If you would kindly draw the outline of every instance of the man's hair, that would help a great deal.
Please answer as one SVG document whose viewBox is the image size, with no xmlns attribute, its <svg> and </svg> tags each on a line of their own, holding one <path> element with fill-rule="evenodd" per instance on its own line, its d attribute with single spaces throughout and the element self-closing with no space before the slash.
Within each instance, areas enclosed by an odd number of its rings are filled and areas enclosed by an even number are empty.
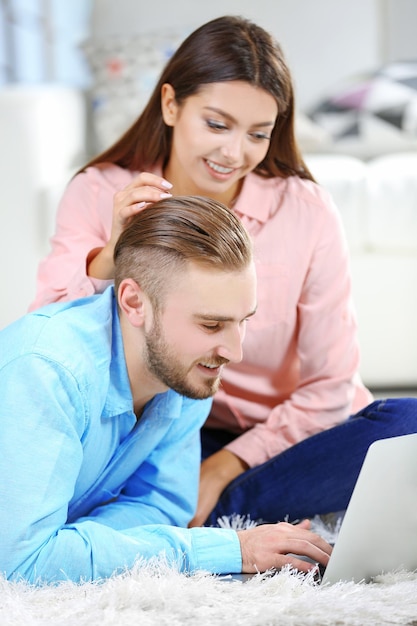
<svg viewBox="0 0 417 626">
<path fill-rule="evenodd" d="M 222 271 L 231 272 L 243 270 L 251 263 L 253 256 L 251 240 L 244 226 L 231 210 L 221 203 L 212 199 L 195 196 L 179 196 L 167 198 L 151 205 L 134 216 L 119 237 L 114 250 L 115 276 L 115 287 L 116 293 L 122 279 L 132 278 L 139 284 L 157 309 L 161 304 L 166 290 L 171 283 L 170 278 L 190 262 Z"/>
</svg>

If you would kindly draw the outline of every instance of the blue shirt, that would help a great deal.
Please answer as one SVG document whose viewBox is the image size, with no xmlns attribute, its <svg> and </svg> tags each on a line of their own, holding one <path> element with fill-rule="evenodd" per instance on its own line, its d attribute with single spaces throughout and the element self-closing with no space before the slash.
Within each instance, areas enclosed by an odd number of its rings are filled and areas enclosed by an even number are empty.
<svg viewBox="0 0 417 626">
<path fill-rule="evenodd" d="M 171 390 L 155 396 L 146 406 L 138 423 L 134 414 L 114 291 L 111 286 L 101 295 L 61 304 L 53 304 L 25 316 L 0 332 L 0 569 L 10 581 L 22 577 L 31 582 L 69 580 L 77 581 L 100 579 L 133 566 L 136 561 L 160 555 L 181 571 L 204 570 L 221 573 L 241 570 L 241 556 L 238 535 L 231 529 L 185 528 L 194 513 L 197 500 L 200 458 L 199 431 L 210 410 L 211 400 L 190 400 Z"/>
</svg>

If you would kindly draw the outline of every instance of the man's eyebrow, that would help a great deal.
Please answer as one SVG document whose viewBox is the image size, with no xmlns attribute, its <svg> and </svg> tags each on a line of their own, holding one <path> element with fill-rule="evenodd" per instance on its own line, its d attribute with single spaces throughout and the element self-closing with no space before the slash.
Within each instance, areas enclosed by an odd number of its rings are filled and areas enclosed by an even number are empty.
<svg viewBox="0 0 417 626">
<path fill-rule="evenodd" d="M 215 107 L 209 106 L 203 107 L 208 110 L 216 113 L 235 123 L 236 123 L 237 120 L 231 115 L 221 109 L 219 109 Z M 261 122 L 254 124 L 254 127 L 273 127 L 275 124 L 275 120 L 273 121 L 269 121 Z"/>
<path fill-rule="evenodd" d="M 228 316 L 223 316 L 213 313 L 214 314 L 206 313 L 201 313 L 197 314 L 194 314 L 194 318 L 195 318 L 201 321 L 213 321 L 224 322 L 235 321 L 235 318 Z M 243 318 L 246 319 L 253 316 L 256 312 L 257 306 Z"/>
</svg>

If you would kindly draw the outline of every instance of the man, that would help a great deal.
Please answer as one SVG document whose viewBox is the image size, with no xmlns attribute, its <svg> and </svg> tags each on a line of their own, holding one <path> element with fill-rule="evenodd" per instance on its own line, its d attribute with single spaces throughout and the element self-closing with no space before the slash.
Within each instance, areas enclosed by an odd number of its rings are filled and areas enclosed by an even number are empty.
<svg viewBox="0 0 417 626">
<path fill-rule="evenodd" d="M 0 477 L 0 569 L 11 581 L 20 577 L 30 581 L 91 580 L 107 577 L 134 564 L 136 560 L 160 555 L 183 571 L 203 569 L 216 573 L 263 570 L 289 562 L 305 570 L 312 566 L 286 553 L 300 553 L 326 565 L 331 548 L 308 529 L 308 523 L 267 525 L 240 532 L 217 528 L 186 528 L 196 508 L 200 458 L 199 429 L 207 417 L 213 395 L 220 384 L 221 370 L 230 361 L 240 361 L 246 321 L 256 310 L 256 280 L 250 240 L 239 220 L 227 209 L 215 201 L 194 197 L 165 199 L 135 216 L 121 235 L 115 249 L 115 285 L 102 294 L 68 303 L 53 304 L 24 317 L 0 332 Z"/>
</svg>

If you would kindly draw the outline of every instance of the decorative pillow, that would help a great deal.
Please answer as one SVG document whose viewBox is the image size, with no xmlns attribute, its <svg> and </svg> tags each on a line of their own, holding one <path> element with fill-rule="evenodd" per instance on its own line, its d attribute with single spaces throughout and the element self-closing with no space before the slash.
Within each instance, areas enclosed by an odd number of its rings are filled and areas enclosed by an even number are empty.
<svg viewBox="0 0 417 626">
<path fill-rule="evenodd" d="M 147 101 L 159 77 L 161 70 L 187 33 L 172 31 L 138 35 L 132 38 L 112 38 L 99 41 L 90 40 L 83 45 L 83 51 L 92 73 L 92 84 L 90 90 L 92 117 L 92 124 L 94 131 L 94 150 L 101 151 L 113 143 L 129 126 L 137 118 Z"/>
<path fill-rule="evenodd" d="M 366 75 L 361 78 L 352 79 L 323 99 L 308 112 L 309 117 L 324 130 L 328 132 L 331 140 L 319 146 L 319 150 L 331 150 L 370 158 L 384 153 L 417 148 L 417 60 L 391 63 L 377 71 Z"/>
</svg>

